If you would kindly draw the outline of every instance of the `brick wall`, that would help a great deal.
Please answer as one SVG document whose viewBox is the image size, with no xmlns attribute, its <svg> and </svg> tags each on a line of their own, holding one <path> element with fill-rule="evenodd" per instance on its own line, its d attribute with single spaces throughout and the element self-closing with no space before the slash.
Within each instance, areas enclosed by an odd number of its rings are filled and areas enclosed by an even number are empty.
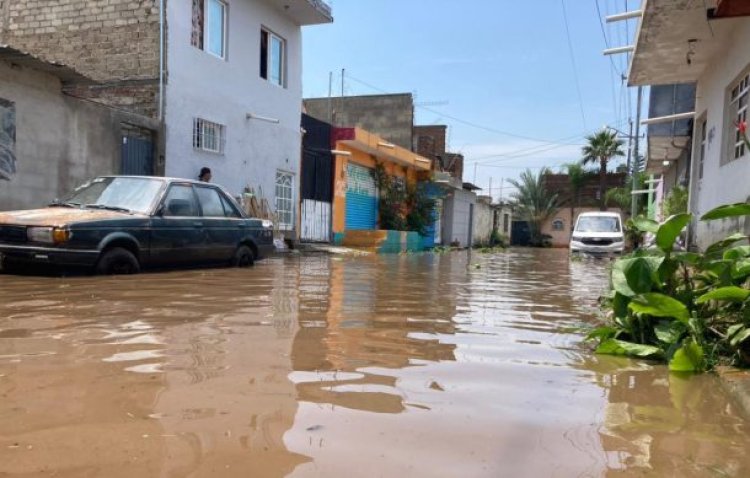
<svg viewBox="0 0 750 478">
<path fill-rule="evenodd" d="M 413 134 L 414 138 L 414 151 L 420 155 L 431 159 L 435 159 L 439 156 L 446 154 L 446 136 L 447 126 L 443 125 L 429 125 L 427 126 L 415 126 Z"/>
<path fill-rule="evenodd" d="M 143 114 L 154 115 L 158 82 L 159 52 L 159 0 L 0 0 L 0 42 L 46 59 L 63 63 L 101 83 L 97 88 L 74 87 L 74 94 Z"/>
</svg>

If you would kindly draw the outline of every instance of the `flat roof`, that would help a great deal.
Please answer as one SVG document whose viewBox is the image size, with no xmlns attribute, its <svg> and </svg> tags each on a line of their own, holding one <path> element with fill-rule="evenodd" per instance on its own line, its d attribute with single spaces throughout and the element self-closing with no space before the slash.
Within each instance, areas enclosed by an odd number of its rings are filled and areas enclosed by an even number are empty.
<svg viewBox="0 0 750 478">
<path fill-rule="evenodd" d="M 60 62 L 44 60 L 39 57 L 12 47 L 8 45 L 0 44 L 0 60 L 34 69 L 40 71 L 56 76 L 64 83 L 83 83 L 92 84 L 97 82 L 92 79 L 75 70 L 75 69 Z"/>
</svg>

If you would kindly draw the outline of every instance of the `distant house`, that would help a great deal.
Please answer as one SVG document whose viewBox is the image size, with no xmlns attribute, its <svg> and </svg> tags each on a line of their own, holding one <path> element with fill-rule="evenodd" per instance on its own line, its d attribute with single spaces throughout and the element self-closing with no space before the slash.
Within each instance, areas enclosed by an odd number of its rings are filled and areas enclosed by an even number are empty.
<svg viewBox="0 0 750 478">
<path fill-rule="evenodd" d="M 569 178 L 567 174 L 545 174 L 544 179 L 545 187 L 552 193 L 558 195 L 559 208 L 542 226 L 541 233 L 550 237 L 552 247 L 568 247 L 575 223 L 579 215 L 584 212 L 599 211 L 599 184 L 598 177 L 593 177 L 580 191 L 577 206 L 574 201 L 574 197 Z M 626 177 L 625 173 L 607 173 L 606 190 L 624 186 Z M 621 209 L 611 206 L 608 210 L 622 213 Z M 571 216 L 571 208 L 575 205 L 574 211 Z"/>
<path fill-rule="evenodd" d="M 645 1 L 629 75 L 630 86 L 695 84 L 694 110 L 683 104 L 681 108 L 653 111 L 648 121 L 652 124 L 666 124 L 672 131 L 659 131 L 660 135 L 668 145 L 665 149 L 657 147 L 649 149 L 649 162 L 658 164 L 660 160 L 678 163 L 664 171 L 664 187 L 675 181 L 669 176 L 678 178 L 676 182 L 689 182 L 689 210 L 697 217 L 724 203 L 747 202 L 750 197 L 750 152 L 738 132 L 736 123 L 748 120 L 748 103 L 750 97 L 750 9 L 748 2 L 739 0 L 720 0 L 712 2 L 687 2 L 675 0 Z M 736 219 L 708 223 L 695 220 L 692 226 L 691 245 L 703 248 L 733 232 L 750 232 L 750 220 Z M 677 89 L 691 89 L 687 87 L 676 87 L 676 98 L 681 96 Z M 683 147 L 675 149 L 671 147 L 671 141 Z M 689 159 L 673 159 L 678 155 Z M 687 120 L 681 126 L 678 120 Z M 676 176 L 670 172 L 674 167 Z"/>
<path fill-rule="evenodd" d="M 352 96 L 325 98 L 309 98 L 304 100 L 304 110 L 307 115 L 341 128 L 354 127 L 378 136 L 384 140 L 406 151 L 411 151 L 424 158 L 431 160 L 433 185 L 429 188 L 437 203 L 435 221 L 424 240 L 424 246 L 459 244 L 464 248 L 473 245 L 474 228 L 477 223 L 474 219 L 477 188 L 464 188 L 463 178 L 464 160 L 462 155 L 446 151 L 447 125 L 414 125 L 414 99 L 411 93 L 397 94 Z"/>
</svg>

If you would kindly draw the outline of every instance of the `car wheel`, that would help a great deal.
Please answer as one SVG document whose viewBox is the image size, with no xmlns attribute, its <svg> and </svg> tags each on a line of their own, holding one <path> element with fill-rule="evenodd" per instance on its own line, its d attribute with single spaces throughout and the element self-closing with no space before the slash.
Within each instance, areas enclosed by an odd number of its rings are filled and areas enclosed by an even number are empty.
<svg viewBox="0 0 750 478">
<path fill-rule="evenodd" d="M 125 275 L 136 274 L 140 272 L 140 263 L 134 254 L 123 248 L 115 247 L 105 251 L 101 256 L 96 266 L 96 273 L 103 275 Z"/>
<path fill-rule="evenodd" d="M 233 267 L 249 267 L 254 265 L 255 257 L 254 253 L 251 248 L 245 245 L 241 245 L 236 251 L 231 263 Z"/>
</svg>

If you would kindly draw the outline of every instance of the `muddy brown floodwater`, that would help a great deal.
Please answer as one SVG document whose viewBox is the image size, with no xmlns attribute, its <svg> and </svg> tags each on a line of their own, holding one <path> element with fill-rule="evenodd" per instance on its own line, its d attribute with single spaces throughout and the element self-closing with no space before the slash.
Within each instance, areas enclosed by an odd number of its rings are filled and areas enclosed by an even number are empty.
<svg viewBox="0 0 750 478">
<path fill-rule="evenodd" d="M 344 258 L 323 256 L 274 258 L 247 270 L 223 269 L 156 273 L 124 278 L 0 276 L 0 476 L 115 477 L 156 477 L 407 476 L 411 477 L 742 476 L 750 476 L 750 437 L 748 425 L 714 376 L 671 377 L 663 366 L 593 355 L 581 344 L 580 325 L 592 321 L 597 298 L 605 285 L 605 262 L 570 262 L 564 250 L 518 250 L 499 255 L 454 254 Z"/>
</svg>

